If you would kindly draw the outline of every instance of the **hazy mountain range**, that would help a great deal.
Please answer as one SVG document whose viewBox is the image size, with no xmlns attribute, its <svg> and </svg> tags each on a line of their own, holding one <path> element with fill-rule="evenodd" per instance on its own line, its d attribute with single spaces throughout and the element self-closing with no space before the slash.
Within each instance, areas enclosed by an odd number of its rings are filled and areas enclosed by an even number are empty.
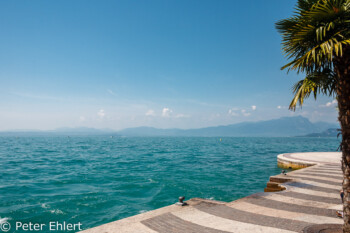
<svg viewBox="0 0 350 233">
<path fill-rule="evenodd" d="M 183 130 L 179 129 L 160 129 L 149 127 L 141 127 L 125 129 L 117 133 L 127 136 L 232 136 L 236 137 L 243 136 L 241 137 L 262 136 L 275 137 L 288 136 L 297 136 L 322 132 L 330 128 L 337 128 L 339 125 L 323 122 L 311 123 L 308 119 L 300 116 L 296 117 L 285 117 L 273 120 L 254 122 L 246 122 L 224 126 L 208 127 L 204 128 Z"/>
<path fill-rule="evenodd" d="M 112 136 L 188 136 L 209 137 L 213 136 L 222 137 L 228 136 L 239 137 L 279 137 L 300 136 L 304 135 L 311 136 L 319 136 L 319 133 L 325 132 L 330 129 L 334 129 L 339 128 L 339 124 L 322 122 L 313 123 L 304 117 L 298 116 L 296 117 L 284 117 L 277 119 L 255 122 L 245 122 L 231 125 L 210 127 L 195 129 L 161 129 L 150 127 L 143 127 L 129 128 L 119 131 L 115 131 L 108 129 L 98 129 L 82 127 L 78 128 L 60 128 L 55 130 L 45 131 L 16 131 L 0 132 L 0 135 L 7 136 L 28 136 L 32 135 L 37 136 L 53 135 L 80 136 L 99 135 L 104 136 L 108 135 Z"/>
<path fill-rule="evenodd" d="M 331 128 L 329 129 L 328 129 L 319 133 L 313 133 L 305 135 L 303 136 L 308 137 L 338 137 L 338 135 L 340 136 L 342 135 L 338 133 L 340 133 L 338 129 L 336 128 Z"/>
</svg>

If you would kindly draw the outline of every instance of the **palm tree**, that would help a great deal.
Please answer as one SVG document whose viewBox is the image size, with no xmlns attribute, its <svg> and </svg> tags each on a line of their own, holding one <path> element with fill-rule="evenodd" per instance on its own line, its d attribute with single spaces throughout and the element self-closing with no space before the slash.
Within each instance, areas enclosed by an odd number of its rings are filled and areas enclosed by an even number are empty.
<svg viewBox="0 0 350 233">
<path fill-rule="evenodd" d="M 350 0 L 298 0 L 295 10 L 295 14 L 291 17 L 280 21 L 275 24 L 282 37 L 282 48 L 289 62 L 281 69 L 293 70 L 306 76 L 305 78 L 294 85 L 293 90 L 295 96 L 290 105 L 290 109 L 294 111 L 298 104 L 301 106 L 304 100 L 312 95 L 316 98 L 319 94 L 323 94 L 336 97 L 338 102 L 339 117 L 338 117 L 341 127 L 342 139 L 340 147 L 342 152 L 343 183 L 344 199 L 343 209 L 344 213 L 344 219 L 343 232 L 350 232 Z"/>
</svg>

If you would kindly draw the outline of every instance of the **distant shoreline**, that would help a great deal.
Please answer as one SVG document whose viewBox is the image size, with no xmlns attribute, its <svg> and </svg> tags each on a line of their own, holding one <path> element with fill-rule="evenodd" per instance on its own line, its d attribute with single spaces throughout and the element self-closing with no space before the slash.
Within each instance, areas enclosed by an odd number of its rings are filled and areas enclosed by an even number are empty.
<svg viewBox="0 0 350 233">
<path fill-rule="evenodd" d="M 44 131 L 35 131 L 37 130 L 28 131 L 24 130 L 0 132 L 0 135 L 9 135 L 18 136 L 22 135 L 41 136 L 95 136 L 138 136 L 143 137 L 147 136 L 164 137 L 242 137 L 287 137 L 304 136 L 311 137 L 336 136 L 337 128 L 340 127 L 336 124 L 322 122 L 312 123 L 306 118 L 300 116 L 296 117 L 283 117 L 278 119 L 256 122 L 245 122 L 231 125 L 210 127 L 195 129 L 162 129 L 151 127 L 143 127 L 129 128 L 118 131 L 107 129 L 98 129 L 82 127 L 78 128 L 62 128 L 54 130 Z"/>
</svg>

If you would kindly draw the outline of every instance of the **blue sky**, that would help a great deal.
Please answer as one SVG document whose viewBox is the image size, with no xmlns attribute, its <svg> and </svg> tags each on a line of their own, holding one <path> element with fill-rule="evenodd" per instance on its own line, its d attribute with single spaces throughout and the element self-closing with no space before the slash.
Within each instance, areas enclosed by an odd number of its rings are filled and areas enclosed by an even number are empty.
<svg viewBox="0 0 350 233">
<path fill-rule="evenodd" d="M 322 97 L 315 102 L 312 98 L 307 101 L 302 109 L 295 112 L 289 111 L 287 107 L 292 97 L 291 86 L 302 77 L 292 73 L 288 74 L 279 68 L 287 62 L 281 51 L 280 37 L 273 25 L 278 20 L 291 16 L 295 1 L 264 0 L 248 1 L 205 1 L 201 0 L 181 1 L 90 1 L 86 0 L 66 1 L 0 1 L 0 130 L 19 129 L 52 129 L 60 127 L 88 127 L 117 129 L 140 126 L 153 126 L 161 128 L 194 128 L 217 125 L 223 125 L 247 121 L 267 120 L 284 116 L 302 115 L 313 121 L 336 122 L 337 114 L 334 98 Z"/>
</svg>

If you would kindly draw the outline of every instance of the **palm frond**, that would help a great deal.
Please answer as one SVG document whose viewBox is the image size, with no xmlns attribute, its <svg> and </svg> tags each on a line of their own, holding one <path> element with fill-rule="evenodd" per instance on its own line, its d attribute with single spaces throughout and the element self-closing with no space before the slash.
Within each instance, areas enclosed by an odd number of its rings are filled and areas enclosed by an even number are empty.
<svg viewBox="0 0 350 233">
<path fill-rule="evenodd" d="M 282 67 L 282 69 L 295 70 L 298 72 L 305 72 L 309 73 L 324 67 L 329 67 L 335 56 L 342 56 L 342 53 L 344 45 L 349 45 L 350 35 L 350 0 L 299 0 L 297 6 L 296 11 L 294 16 L 280 21 L 276 23 L 276 27 L 282 36 L 282 40 L 283 50 L 287 58 L 291 60 L 289 63 Z"/>
<path fill-rule="evenodd" d="M 316 100 L 318 94 L 322 94 L 330 96 L 334 96 L 336 92 L 336 82 L 335 73 L 330 69 L 324 69 L 323 71 L 319 71 L 308 74 L 304 79 L 299 81 L 293 87 L 294 98 L 290 104 L 289 109 L 295 110 L 298 103 L 301 107 L 303 104 L 305 99 L 310 97 L 312 93 Z"/>
</svg>

